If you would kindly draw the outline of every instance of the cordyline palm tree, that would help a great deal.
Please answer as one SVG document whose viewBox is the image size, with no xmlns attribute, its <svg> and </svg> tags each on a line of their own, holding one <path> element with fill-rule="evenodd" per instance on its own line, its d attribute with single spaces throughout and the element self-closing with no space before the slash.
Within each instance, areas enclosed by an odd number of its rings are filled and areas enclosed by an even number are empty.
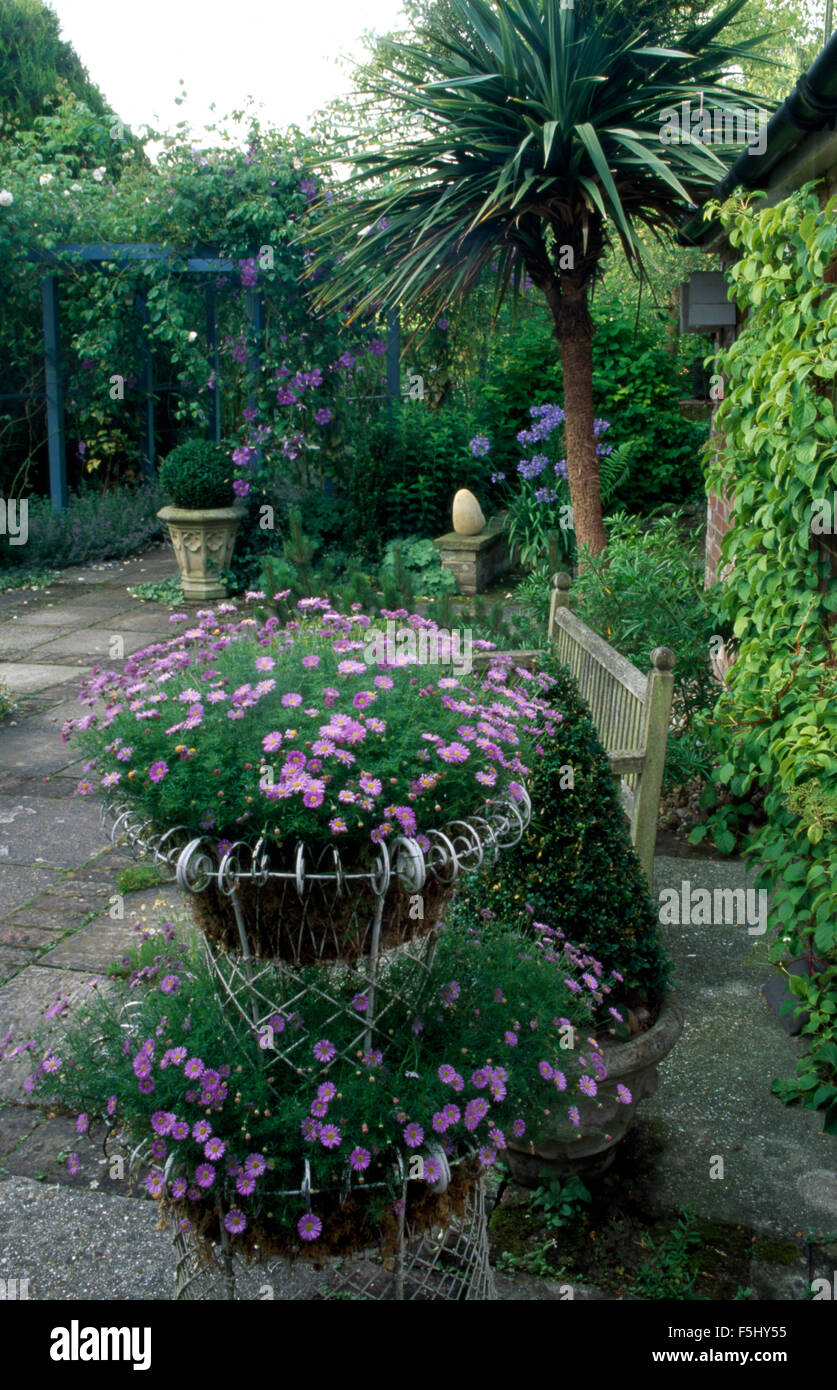
<svg viewBox="0 0 837 1390">
<path fill-rule="evenodd" d="M 421 45 L 383 40 L 369 89 L 390 101 L 403 120 L 402 135 L 372 150 L 355 141 L 347 196 L 321 224 L 321 234 L 343 254 L 317 301 L 322 308 L 353 300 L 352 318 L 388 307 L 421 305 L 433 316 L 471 288 L 486 268 L 496 262 L 498 307 L 510 282 L 516 295 L 524 270 L 548 301 L 560 350 L 566 417 L 566 454 L 577 539 L 598 554 L 605 546 L 595 440 L 589 293 L 615 233 L 633 270 L 642 275 L 640 231 L 674 228 L 687 206 L 697 204 L 728 167 L 730 155 L 682 131 L 680 143 L 662 143 L 663 111 L 689 101 L 694 109 L 740 112 L 744 101 L 766 107 L 721 80 L 759 42 L 725 43 L 720 36 L 747 1 L 733 0 L 706 23 L 686 26 L 672 47 L 670 9 L 664 47 L 658 41 L 660 4 L 647 6 L 654 29 L 637 27 L 644 0 L 516 0 L 448 0 L 420 34 Z M 314 264 L 326 264 L 328 250 Z"/>
</svg>

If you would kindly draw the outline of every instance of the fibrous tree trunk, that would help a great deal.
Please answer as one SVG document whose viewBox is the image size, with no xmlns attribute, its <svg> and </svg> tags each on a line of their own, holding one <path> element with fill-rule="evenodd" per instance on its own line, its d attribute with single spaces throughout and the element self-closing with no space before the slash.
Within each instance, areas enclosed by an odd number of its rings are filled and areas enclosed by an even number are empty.
<svg viewBox="0 0 837 1390">
<path fill-rule="evenodd" d="M 564 391 L 565 433 L 568 479 L 577 543 L 587 547 L 593 555 L 600 555 L 607 543 L 602 514 L 599 463 L 594 426 L 595 415 L 593 395 L 592 326 L 588 305 L 588 286 L 601 252 L 601 240 L 594 228 L 585 245 L 572 256 L 572 267 L 558 268 L 546 248 L 540 229 L 531 224 L 522 229 L 522 248 L 528 272 L 533 282 L 544 294 L 549 305 L 560 350 Z M 556 242 L 565 253 L 570 242 L 561 243 L 556 233 Z"/>
</svg>

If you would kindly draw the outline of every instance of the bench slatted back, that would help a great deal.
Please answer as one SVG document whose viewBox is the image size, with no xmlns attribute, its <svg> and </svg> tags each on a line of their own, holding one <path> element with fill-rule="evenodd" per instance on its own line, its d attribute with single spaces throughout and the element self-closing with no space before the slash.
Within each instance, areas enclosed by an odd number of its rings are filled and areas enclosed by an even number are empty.
<svg viewBox="0 0 837 1390">
<path fill-rule="evenodd" d="M 673 687 L 674 654 L 667 648 L 658 648 L 651 654 L 652 668 L 646 677 L 571 611 L 569 593 L 571 581 L 566 573 L 554 576 L 548 632 L 560 660 L 566 665 L 578 683 L 580 693 L 589 706 L 602 743 L 610 758 L 612 774 L 619 779 L 624 803 L 631 825 L 631 837 L 650 883 L 653 873 L 653 855 Z"/>
</svg>

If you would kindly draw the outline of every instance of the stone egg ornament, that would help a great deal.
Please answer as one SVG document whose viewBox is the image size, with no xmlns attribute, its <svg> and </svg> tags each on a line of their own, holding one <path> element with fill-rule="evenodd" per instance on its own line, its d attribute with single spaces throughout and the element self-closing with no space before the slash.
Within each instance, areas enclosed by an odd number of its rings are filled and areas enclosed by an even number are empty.
<svg viewBox="0 0 837 1390">
<path fill-rule="evenodd" d="M 484 515 L 477 499 L 469 489 L 459 489 L 455 495 L 453 503 L 452 516 L 454 530 L 457 534 L 465 536 L 474 536 L 481 533 L 486 524 Z"/>
</svg>

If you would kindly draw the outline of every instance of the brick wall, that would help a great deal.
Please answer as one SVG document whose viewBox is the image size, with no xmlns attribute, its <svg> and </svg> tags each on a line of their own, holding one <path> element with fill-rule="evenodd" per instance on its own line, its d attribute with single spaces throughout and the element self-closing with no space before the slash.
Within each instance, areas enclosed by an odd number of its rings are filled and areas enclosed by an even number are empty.
<svg viewBox="0 0 837 1390">
<path fill-rule="evenodd" d="M 705 557 L 705 583 L 708 587 L 722 577 L 720 570 L 720 548 L 722 537 L 730 525 L 733 512 L 732 499 L 713 493 L 708 497 Z"/>
</svg>

